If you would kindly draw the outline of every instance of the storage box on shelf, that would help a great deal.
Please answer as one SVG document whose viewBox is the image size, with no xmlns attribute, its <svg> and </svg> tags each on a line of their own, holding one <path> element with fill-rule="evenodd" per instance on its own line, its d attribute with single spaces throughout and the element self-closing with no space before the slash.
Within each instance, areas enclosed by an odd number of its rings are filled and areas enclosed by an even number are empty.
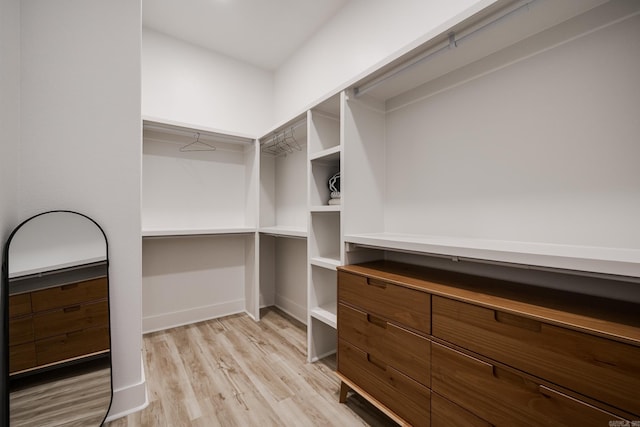
<svg viewBox="0 0 640 427">
<path fill-rule="evenodd" d="M 260 247 L 259 262 L 259 285 L 256 290 L 259 307 L 276 306 L 306 324 L 307 320 L 307 227 L 308 216 L 307 207 L 307 114 L 305 113 L 280 126 L 260 139 L 260 188 L 259 243 Z"/>
<path fill-rule="evenodd" d="M 637 304 L 529 286 L 522 284 L 390 262 L 382 262 L 338 267 L 338 374 L 343 381 L 340 400 L 345 401 L 349 389 L 355 390 L 400 421 L 413 425 L 438 425 L 456 420 L 473 425 L 602 425 L 615 420 L 637 420 L 640 415 L 640 403 L 633 392 L 640 386 L 640 322 Z"/>
</svg>

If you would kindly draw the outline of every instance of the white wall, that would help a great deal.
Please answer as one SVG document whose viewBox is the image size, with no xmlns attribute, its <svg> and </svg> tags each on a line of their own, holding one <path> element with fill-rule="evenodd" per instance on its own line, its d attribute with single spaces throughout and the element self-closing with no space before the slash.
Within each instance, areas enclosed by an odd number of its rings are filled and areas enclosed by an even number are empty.
<svg viewBox="0 0 640 427">
<path fill-rule="evenodd" d="M 258 136 L 272 126 L 273 73 L 247 64 L 145 28 L 143 32 L 142 61 L 142 74 L 143 90 L 142 113 L 144 117 L 151 117 Z"/>
<path fill-rule="evenodd" d="M 18 184 L 18 168 L 20 157 L 19 151 L 20 143 L 20 0 L 0 0 L 0 148 L 0 242 L 3 246 L 12 228 L 16 226 L 19 217 L 17 204 Z"/>
<path fill-rule="evenodd" d="M 111 414 L 123 413 L 145 404 L 146 399 L 141 353 L 141 246 L 140 229 L 141 99 L 140 66 L 141 1 L 121 0 L 23 0 L 21 4 L 22 70 L 22 161 L 20 201 L 22 218 L 45 210 L 61 208 L 79 211 L 95 219 L 104 229 L 109 240 L 113 378 L 114 396 Z"/>
<path fill-rule="evenodd" d="M 425 40 L 425 34 L 462 13 L 469 14 L 470 10 L 477 11 L 494 2 L 493 0 L 352 0 L 330 21 L 277 70 L 275 76 L 275 120 L 280 122 L 296 114 L 326 94 L 344 86 L 348 82 L 389 58 Z"/>
</svg>

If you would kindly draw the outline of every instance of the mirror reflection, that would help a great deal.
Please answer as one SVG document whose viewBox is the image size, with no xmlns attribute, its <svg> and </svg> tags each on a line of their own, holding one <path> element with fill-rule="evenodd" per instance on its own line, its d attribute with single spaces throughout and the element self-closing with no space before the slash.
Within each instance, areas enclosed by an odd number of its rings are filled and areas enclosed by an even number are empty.
<svg viewBox="0 0 640 427">
<path fill-rule="evenodd" d="M 104 421 L 112 399 L 110 348 L 107 240 L 102 230 L 92 219 L 78 213 L 66 211 L 54 211 L 32 217 L 14 230 L 6 245 L 7 268 L 5 282 L 8 289 L 9 321 L 9 413 L 11 426 L 99 426 Z"/>
</svg>

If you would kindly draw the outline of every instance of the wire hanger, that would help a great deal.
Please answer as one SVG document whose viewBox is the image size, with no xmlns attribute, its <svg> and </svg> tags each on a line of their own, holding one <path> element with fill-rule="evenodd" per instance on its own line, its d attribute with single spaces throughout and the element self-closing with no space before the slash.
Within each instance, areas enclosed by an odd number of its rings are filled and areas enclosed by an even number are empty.
<svg viewBox="0 0 640 427">
<path fill-rule="evenodd" d="M 268 142 L 264 144 L 261 151 L 274 156 L 286 155 L 295 151 L 300 151 L 301 147 L 296 138 L 294 131 L 294 125 L 290 129 L 286 129 L 274 134 Z"/>
<path fill-rule="evenodd" d="M 215 151 L 216 147 L 212 145 L 200 140 L 200 133 L 196 131 L 195 136 L 195 141 L 194 141 L 183 146 L 178 150 L 181 152 L 205 151 Z"/>
</svg>

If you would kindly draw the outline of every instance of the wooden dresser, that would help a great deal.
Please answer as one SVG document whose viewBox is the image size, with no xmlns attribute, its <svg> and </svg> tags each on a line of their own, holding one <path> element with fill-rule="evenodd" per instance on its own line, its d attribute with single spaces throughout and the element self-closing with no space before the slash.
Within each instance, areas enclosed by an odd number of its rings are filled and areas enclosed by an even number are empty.
<svg viewBox="0 0 640 427">
<path fill-rule="evenodd" d="M 349 389 L 359 393 L 402 425 L 425 426 L 595 426 L 625 425 L 611 422 L 624 420 L 640 422 L 640 306 L 633 304 L 402 264 L 382 261 L 338 268 L 338 375 L 342 381 L 340 400 L 345 402 Z"/>
<path fill-rule="evenodd" d="M 10 345 L 9 349 L 10 373 L 14 374 L 109 351 L 108 285 L 106 276 L 94 279 L 10 295 L 9 300 L 9 335 Z"/>
</svg>

